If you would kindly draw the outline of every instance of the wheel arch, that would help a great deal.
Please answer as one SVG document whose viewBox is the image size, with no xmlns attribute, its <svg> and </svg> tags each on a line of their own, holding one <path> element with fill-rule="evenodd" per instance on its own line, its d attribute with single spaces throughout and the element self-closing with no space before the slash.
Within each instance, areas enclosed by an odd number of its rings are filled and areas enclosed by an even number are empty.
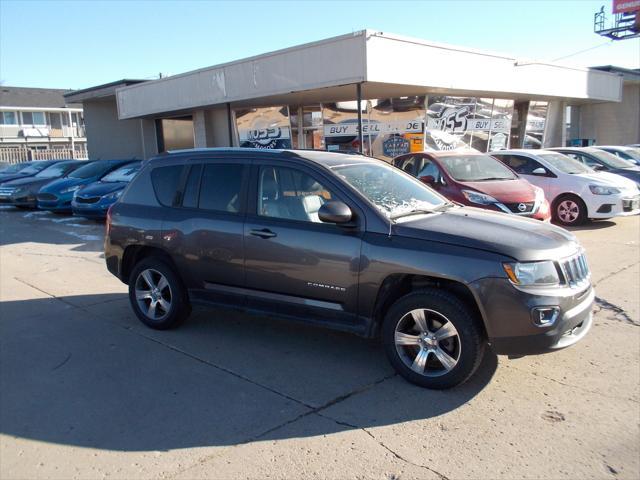
<svg viewBox="0 0 640 480">
<path fill-rule="evenodd" d="M 469 287 L 461 281 L 425 275 L 405 274 L 391 274 L 385 278 L 378 290 L 369 335 L 371 337 L 378 337 L 385 316 L 392 304 L 401 297 L 415 290 L 423 288 L 437 288 L 453 294 L 463 302 L 472 312 L 478 321 L 484 335 L 487 339 L 487 334 L 485 318 L 477 300 Z"/>
<path fill-rule="evenodd" d="M 155 247 L 142 245 L 130 245 L 124 249 L 121 265 L 121 280 L 126 284 L 128 284 L 130 275 L 135 265 L 145 258 L 153 257 L 157 257 L 169 264 L 176 274 L 180 277 L 176 266 L 168 252 L 159 247 Z"/>
</svg>

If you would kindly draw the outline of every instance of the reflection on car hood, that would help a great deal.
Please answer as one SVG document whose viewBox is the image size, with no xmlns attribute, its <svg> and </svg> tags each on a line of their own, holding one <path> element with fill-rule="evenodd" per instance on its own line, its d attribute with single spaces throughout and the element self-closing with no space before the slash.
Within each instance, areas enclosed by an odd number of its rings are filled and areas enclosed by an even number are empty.
<svg viewBox="0 0 640 480">
<path fill-rule="evenodd" d="M 78 191 L 78 196 L 87 197 L 93 197 L 102 196 L 116 191 L 121 190 L 127 185 L 127 182 L 95 182 L 88 185 Z"/>
<path fill-rule="evenodd" d="M 576 174 L 575 176 L 581 177 L 593 181 L 596 183 L 619 188 L 630 189 L 637 188 L 636 183 L 625 176 L 622 176 L 618 173 L 602 172 L 594 172 L 590 173 Z"/>
<path fill-rule="evenodd" d="M 568 256 L 576 252 L 578 248 L 576 237 L 570 232 L 562 228 L 535 220 L 471 207 L 456 207 L 438 214 L 410 217 L 404 222 L 394 226 L 394 232 L 398 235 L 455 245 L 499 253 L 521 261 L 556 259 Z"/>
<path fill-rule="evenodd" d="M 90 182 L 92 179 L 80 179 L 69 177 L 64 177 L 66 178 L 61 178 L 54 181 L 42 188 L 42 192 L 51 193 L 55 194 L 66 188 L 78 185 L 84 185 Z"/>
<path fill-rule="evenodd" d="M 13 174 L 3 174 L 5 175 L 0 174 L 0 183 L 3 183 L 11 181 L 17 179 L 32 178 L 33 175 L 15 173 Z"/>
<path fill-rule="evenodd" d="M 3 182 L 2 187 L 22 187 L 41 186 L 56 180 L 55 178 L 37 178 L 34 176 L 29 177 L 16 179 L 8 182 Z"/>
<path fill-rule="evenodd" d="M 522 202 L 533 202 L 535 199 L 535 191 L 530 183 L 522 179 L 516 179 L 512 180 L 490 181 L 468 182 L 458 182 L 461 186 L 473 189 L 491 196 L 503 203 Z"/>
</svg>

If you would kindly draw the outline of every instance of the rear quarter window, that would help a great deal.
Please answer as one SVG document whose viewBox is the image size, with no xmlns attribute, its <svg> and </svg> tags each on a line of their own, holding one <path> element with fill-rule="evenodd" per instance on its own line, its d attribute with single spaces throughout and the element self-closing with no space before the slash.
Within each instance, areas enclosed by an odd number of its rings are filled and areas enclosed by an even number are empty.
<svg viewBox="0 0 640 480">
<path fill-rule="evenodd" d="M 172 206 L 175 200 L 183 169 L 183 165 L 172 165 L 174 166 L 159 167 L 152 170 L 151 175 L 151 179 L 154 191 L 158 201 L 165 206 Z"/>
</svg>

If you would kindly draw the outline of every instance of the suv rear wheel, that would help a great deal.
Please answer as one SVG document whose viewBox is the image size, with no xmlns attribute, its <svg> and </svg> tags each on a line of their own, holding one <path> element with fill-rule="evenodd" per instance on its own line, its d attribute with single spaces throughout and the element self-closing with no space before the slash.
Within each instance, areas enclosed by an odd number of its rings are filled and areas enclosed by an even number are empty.
<svg viewBox="0 0 640 480">
<path fill-rule="evenodd" d="M 454 295 L 437 289 L 423 289 L 406 295 L 395 302 L 389 310 L 384 321 L 382 333 L 386 353 L 392 365 L 401 376 L 413 383 L 423 387 L 438 389 L 450 388 L 463 383 L 476 371 L 484 355 L 485 341 L 481 330 L 467 306 Z"/>
<path fill-rule="evenodd" d="M 148 257 L 137 263 L 131 272 L 129 280 L 129 297 L 133 310 L 141 321 L 151 328 L 162 330 L 172 328 L 178 325 L 190 315 L 190 307 L 188 297 L 180 279 L 170 266 L 160 258 L 154 257 Z"/>
</svg>

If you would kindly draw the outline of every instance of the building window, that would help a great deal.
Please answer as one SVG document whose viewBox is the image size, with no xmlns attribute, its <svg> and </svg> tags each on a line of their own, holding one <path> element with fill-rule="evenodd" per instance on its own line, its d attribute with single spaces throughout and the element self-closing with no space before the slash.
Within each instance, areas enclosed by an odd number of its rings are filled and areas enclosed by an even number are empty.
<svg viewBox="0 0 640 480">
<path fill-rule="evenodd" d="M 156 132 L 159 152 L 174 150 L 194 148 L 194 133 L 193 120 L 191 116 L 167 119 L 156 119 Z"/>
<path fill-rule="evenodd" d="M 2 112 L 0 116 L 0 124 L 5 125 L 16 125 L 17 123 L 16 113 L 14 112 Z"/>
<path fill-rule="evenodd" d="M 46 125 L 46 117 L 44 112 L 22 112 L 22 123 L 26 125 Z"/>
</svg>

